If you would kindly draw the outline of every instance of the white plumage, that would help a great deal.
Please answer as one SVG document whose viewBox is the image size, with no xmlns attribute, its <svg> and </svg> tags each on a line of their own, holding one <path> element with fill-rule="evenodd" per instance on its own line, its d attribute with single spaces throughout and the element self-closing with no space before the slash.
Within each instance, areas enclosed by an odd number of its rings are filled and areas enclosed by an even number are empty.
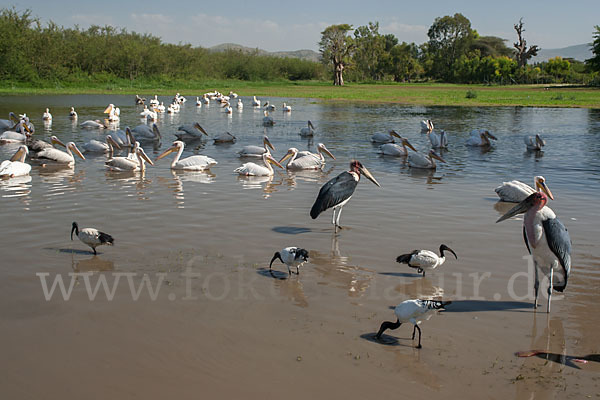
<svg viewBox="0 0 600 400">
<path fill-rule="evenodd" d="M 289 276 L 294 272 L 290 269 L 296 267 L 296 274 L 299 275 L 299 267 L 303 265 L 307 260 L 308 262 L 309 255 L 308 251 L 299 247 L 287 247 L 279 252 L 275 253 L 270 263 L 270 270 L 274 261 L 278 259 L 287 266 Z"/>
<path fill-rule="evenodd" d="M 98 230 L 94 228 L 84 228 L 80 230 L 77 223 L 73 221 L 72 225 L 71 236 L 71 240 L 73 240 L 73 234 L 74 232 L 81 242 L 87 245 L 92 248 L 94 255 L 98 254 L 96 253 L 96 247 L 103 245 L 114 245 L 114 240 L 112 236 Z"/>
<path fill-rule="evenodd" d="M 204 171 L 217 164 L 217 161 L 212 158 L 202 155 L 195 155 L 179 160 L 184 150 L 185 144 L 181 141 L 175 141 L 169 149 L 165 150 L 162 154 L 157 157 L 157 161 L 171 153 L 177 151 L 177 153 L 171 164 L 171 169 L 191 171 Z"/>
<path fill-rule="evenodd" d="M 508 182 L 504 182 L 499 186 L 495 188 L 495 192 L 499 197 L 501 201 L 518 203 L 526 199 L 531 194 L 538 190 L 543 186 L 546 186 L 544 176 L 534 176 L 534 188 L 520 181 L 516 180 Z"/>
<path fill-rule="evenodd" d="M 378 340 L 386 329 L 397 329 L 403 323 L 410 323 L 414 325 L 412 339 L 414 340 L 415 334 L 415 330 L 419 330 L 419 339 L 417 348 L 421 348 L 421 330 L 419 326 L 422 320 L 426 320 L 430 318 L 431 314 L 428 314 L 432 311 L 439 310 L 444 310 L 446 305 L 452 304 L 450 301 L 441 301 L 414 299 L 415 300 L 406 300 L 396 306 L 394 312 L 397 318 L 397 322 L 387 321 L 383 322 L 376 336 Z"/>
<path fill-rule="evenodd" d="M 21 145 L 12 157 L 8 160 L 3 161 L 0 165 L 0 178 L 4 178 L 4 179 L 28 175 L 31 169 L 31 166 L 25 162 L 26 157 L 28 153 L 28 149 L 26 145 Z"/>
</svg>

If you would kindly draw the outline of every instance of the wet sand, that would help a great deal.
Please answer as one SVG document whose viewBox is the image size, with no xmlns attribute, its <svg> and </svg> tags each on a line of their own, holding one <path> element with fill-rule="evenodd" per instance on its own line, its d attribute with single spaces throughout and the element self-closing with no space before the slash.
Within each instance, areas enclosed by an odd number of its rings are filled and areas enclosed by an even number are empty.
<svg viewBox="0 0 600 400">
<path fill-rule="evenodd" d="M 324 173 L 277 174 L 272 181 L 240 179 L 229 172 L 240 163 L 232 154 L 235 148 L 206 147 L 202 154 L 214 155 L 221 164 L 211 174 L 172 174 L 164 162 L 143 177 L 105 173 L 102 157 L 90 158 L 72 171 L 46 171 L 34 166 L 32 181 L 2 192 L 0 212 L 4 229 L 3 261 L 0 266 L 0 329 L 3 333 L 1 391 L 5 398 L 113 398 L 204 397 L 291 398 L 322 397 L 369 398 L 394 396 L 413 399 L 450 398 L 584 398 L 599 393 L 599 363 L 566 362 L 571 358 L 600 353 L 595 334 L 600 321 L 597 311 L 600 258 L 596 242 L 599 216 L 596 205 L 597 189 L 575 190 L 594 179 L 579 170 L 562 176 L 542 157 L 556 200 L 550 204 L 568 228 L 574 243 L 572 275 L 563 300 L 554 295 L 551 314 L 532 310 L 532 300 L 511 298 L 508 283 L 515 274 L 527 271 L 520 219 L 494 224 L 503 211 L 496 204 L 493 189 L 503 179 L 492 172 L 460 171 L 442 166 L 433 176 L 407 171 L 400 162 L 379 159 L 370 146 L 359 150 L 383 188 L 363 181 L 342 214 L 343 231 L 333 234 L 329 211 L 313 222 L 307 214 L 320 185 L 346 168 L 348 156 L 329 163 Z M 415 349 L 409 325 L 387 333 L 381 343 L 372 339 L 382 321 L 394 319 L 392 307 L 405 299 L 418 297 L 453 300 L 447 310 L 422 323 L 422 350 Z M 395 257 L 416 248 L 438 249 L 440 242 L 449 245 L 459 256 L 424 278 L 406 266 L 395 263 Z M 82 242 L 69 240 L 70 223 L 75 219 L 82 226 L 94 226 L 115 236 L 115 247 L 100 247 L 96 258 Z M 287 278 L 286 266 L 274 263 L 277 272 L 269 273 L 268 264 L 274 252 L 294 244 L 309 249 L 311 258 L 298 275 Z M 49 285 L 58 274 L 69 284 L 72 271 L 79 274 L 68 302 L 57 293 L 46 302 L 38 274 L 46 272 Z M 94 301 L 89 300 L 85 279 L 93 286 L 103 276 L 111 285 L 122 274 L 111 302 L 101 289 Z M 155 301 L 145 289 L 134 302 L 126 279 L 129 275 L 137 288 L 145 273 L 153 285 L 162 282 Z M 280 144 L 278 155 L 294 140 L 295 125 L 290 123 L 280 135 L 272 134 Z M 539 348 L 557 356 L 517 358 L 515 352 Z M 514 292 L 523 297 L 531 287 L 525 276 L 514 279 Z M 465 153 L 464 163 L 476 165 L 484 155 Z M 523 170 L 531 162 L 519 154 Z M 187 271 L 200 276 L 185 278 Z M 488 157 L 503 158 L 498 151 Z"/>
</svg>

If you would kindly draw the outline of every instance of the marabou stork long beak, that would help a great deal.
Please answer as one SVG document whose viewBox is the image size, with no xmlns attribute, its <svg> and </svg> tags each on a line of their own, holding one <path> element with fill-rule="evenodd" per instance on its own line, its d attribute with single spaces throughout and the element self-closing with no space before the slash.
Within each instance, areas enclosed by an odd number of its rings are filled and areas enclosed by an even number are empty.
<svg viewBox="0 0 600 400">
<path fill-rule="evenodd" d="M 378 187 L 382 187 L 368 170 L 366 167 L 362 166 L 360 166 L 359 169 L 362 174 L 368 179 L 378 186 Z"/>
<path fill-rule="evenodd" d="M 533 197 L 534 193 L 518 204 L 511 209 L 497 220 L 496 223 L 501 222 L 512 217 L 521 213 L 527 212 L 533 205 Z"/>
<path fill-rule="evenodd" d="M 551 200 L 554 200 L 554 198 L 550 190 L 546 184 L 545 181 L 537 180 L 536 181 L 536 189 L 542 190 Z"/>
</svg>

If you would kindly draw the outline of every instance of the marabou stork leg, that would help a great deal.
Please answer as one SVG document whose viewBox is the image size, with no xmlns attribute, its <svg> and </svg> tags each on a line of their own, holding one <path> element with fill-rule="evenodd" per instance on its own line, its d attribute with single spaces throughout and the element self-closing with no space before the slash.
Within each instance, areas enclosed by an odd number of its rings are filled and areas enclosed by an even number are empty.
<svg viewBox="0 0 600 400">
<path fill-rule="evenodd" d="M 550 275 L 548 291 L 547 308 L 547 313 L 550 313 L 551 305 L 551 298 L 553 287 L 553 268 L 551 268 Z"/>
<path fill-rule="evenodd" d="M 535 294 L 534 305 L 534 309 L 537 309 L 538 305 L 537 299 L 538 299 L 539 279 L 538 275 L 538 271 L 537 262 L 534 261 L 535 276 L 534 289 Z"/>
</svg>

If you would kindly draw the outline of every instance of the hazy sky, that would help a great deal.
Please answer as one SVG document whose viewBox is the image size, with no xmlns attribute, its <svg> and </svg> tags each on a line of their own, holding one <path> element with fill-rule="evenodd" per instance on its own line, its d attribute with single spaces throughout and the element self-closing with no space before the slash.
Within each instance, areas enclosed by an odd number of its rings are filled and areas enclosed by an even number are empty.
<svg viewBox="0 0 600 400">
<path fill-rule="evenodd" d="M 380 33 L 392 33 L 401 41 L 421 43 L 427 40 L 427 31 L 435 18 L 460 12 L 470 20 L 473 28 L 481 35 L 493 35 L 507 39 L 510 47 L 517 36 L 512 26 L 523 16 L 526 31 L 524 35 L 528 42 L 547 49 L 592 42 L 593 26 L 600 24 L 600 0 L 567 1 L 550 0 L 540 1 L 534 0 L 474 1 L 470 0 L 378 1 L 358 1 L 298 0 L 293 2 L 281 1 L 276 2 L 244 0 L 210 1 L 196 0 L 154 1 L 104 0 L 100 1 L 26 0 L 8 3 L 19 11 L 29 9 L 44 22 L 51 20 L 62 26 L 87 28 L 91 25 L 109 25 L 141 33 L 150 33 L 170 43 L 189 43 L 195 46 L 209 47 L 220 43 L 231 42 L 250 47 L 258 47 L 269 51 L 309 49 L 317 50 L 321 30 L 332 24 L 348 23 L 355 27 L 376 21 L 380 22 Z"/>
</svg>

